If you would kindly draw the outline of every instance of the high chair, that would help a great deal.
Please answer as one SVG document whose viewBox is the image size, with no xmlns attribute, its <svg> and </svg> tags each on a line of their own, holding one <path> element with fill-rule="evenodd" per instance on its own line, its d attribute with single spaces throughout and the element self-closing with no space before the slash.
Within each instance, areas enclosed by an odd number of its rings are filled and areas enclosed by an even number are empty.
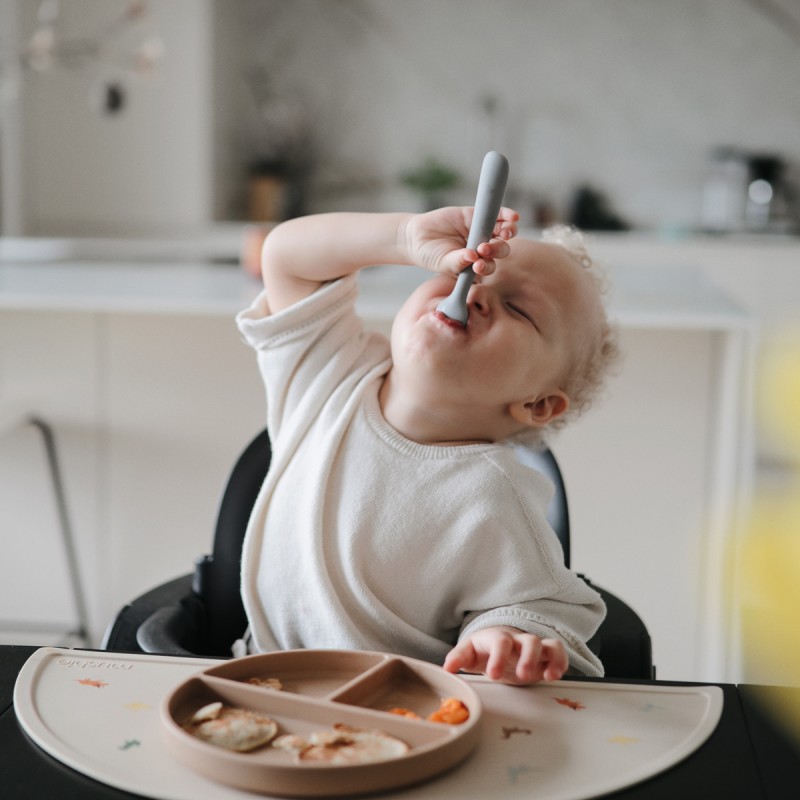
<svg viewBox="0 0 800 800">
<path fill-rule="evenodd" d="M 267 431 L 262 431 L 243 451 L 231 472 L 219 506 L 212 553 L 196 560 L 194 574 L 187 574 L 154 588 L 124 606 L 108 627 L 102 647 L 112 651 L 230 657 L 232 643 L 243 635 L 247 622 L 240 595 L 240 560 L 246 525 L 271 461 L 271 449 Z M 608 677 L 650 679 L 654 677 L 650 636 L 642 620 L 632 609 L 609 591 L 593 584 L 583 577 L 604 598 L 608 615 L 589 644 L 602 661 Z M 562 473 L 550 449 L 540 452 L 525 450 L 520 459 L 549 477 L 556 488 L 548 513 L 548 520 L 561 541 L 567 567 L 570 562 L 570 528 L 568 504 Z"/>
</svg>

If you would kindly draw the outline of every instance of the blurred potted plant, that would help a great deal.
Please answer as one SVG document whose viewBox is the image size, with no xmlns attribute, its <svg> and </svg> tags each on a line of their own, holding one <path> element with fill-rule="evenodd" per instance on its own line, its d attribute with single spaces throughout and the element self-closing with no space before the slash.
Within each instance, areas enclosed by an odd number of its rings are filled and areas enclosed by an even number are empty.
<svg viewBox="0 0 800 800">
<path fill-rule="evenodd" d="M 446 193 L 460 184 L 461 177 L 457 171 L 441 162 L 434 157 L 430 157 L 418 167 L 403 173 L 400 177 L 401 183 L 408 188 L 421 196 L 422 200 L 423 210 L 431 210 L 446 204 L 445 199 Z"/>
<path fill-rule="evenodd" d="M 314 160 L 314 151 L 312 129 L 304 103 L 295 98 L 288 99 L 274 89 L 266 69 L 260 66 L 250 73 L 249 82 L 257 114 L 252 145 L 249 149 L 253 154 L 248 167 L 248 218 L 255 222 L 274 222 L 300 215 L 303 211 L 305 188 Z"/>
<path fill-rule="evenodd" d="M 245 214 L 249 224 L 243 228 L 240 261 L 246 272 L 260 279 L 261 251 L 265 237 L 275 223 L 304 214 L 308 182 L 315 162 L 315 151 L 311 126 L 305 104 L 296 98 L 288 99 L 275 89 L 265 66 L 252 69 L 247 78 L 253 99 L 252 114 L 243 148 L 249 155 L 246 165 L 246 203 Z"/>
</svg>

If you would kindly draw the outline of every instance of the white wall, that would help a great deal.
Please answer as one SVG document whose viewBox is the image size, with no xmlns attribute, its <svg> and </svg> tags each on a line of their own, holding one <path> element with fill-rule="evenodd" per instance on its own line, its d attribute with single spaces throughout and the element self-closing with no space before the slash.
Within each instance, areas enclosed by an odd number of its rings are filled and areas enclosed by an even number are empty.
<svg viewBox="0 0 800 800">
<path fill-rule="evenodd" d="M 93 64 L 76 70 L 24 71 L 20 92 L 20 134 L 23 168 L 22 210 L 24 233 L 31 235 L 85 235 L 156 234 L 190 230 L 206 223 L 211 217 L 212 177 L 210 169 L 212 146 L 210 0 L 164 0 L 148 3 L 149 13 L 123 40 L 130 43 L 135 34 L 156 33 L 166 45 L 163 60 L 151 77 L 130 81 L 126 109 L 116 116 L 104 116 L 91 106 L 90 95 L 101 79 L 117 75 L 115 66 Z M 67 38 L 90 34 L 107 26 L 128 4 L 122 0 L 72 0 L 61 3 L 57 30 Z M 38 2 L 18 2 L 19 26 L 24 42 L 35 29 Z"/>
</svg>

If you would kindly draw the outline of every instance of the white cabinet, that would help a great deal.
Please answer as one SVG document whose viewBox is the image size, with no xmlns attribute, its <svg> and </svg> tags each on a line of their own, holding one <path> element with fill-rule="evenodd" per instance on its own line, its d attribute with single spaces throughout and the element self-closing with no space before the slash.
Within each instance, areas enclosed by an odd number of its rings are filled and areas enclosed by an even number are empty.
<svg viewBox="0 0 800 800">
<path fill-rule="evenodd" d="M 241 449 L 264 427 L 264 393 L 251 350 L 241 342 L 232 316 L 119 314 L 104 316 L 102 343 L 105 393 L 103 415 L 105 472 L 102 500 L 109 535 L 105 543 L 107 568 L 101 576 L 103 605 L 109 613 L 126 600 L 157 583 L 191 570 L 194 558 L 210 550 L 218 501 L 229 471 Z"/>
<path fill-rule="evenodd" d="M 746 410 L 730 395 L 721 403 L 721 395 L 732 390 L 744 375 L 722 378 L 723 353 L 744 343 L 735 332 L 625 328 L 620 338 L 625 355 L 625 369 L 610 385 L 606 399 L 561 434 L 554 447 L 564 471 L 571 509 L 573 567 L 626 600 L 642 617 L 651 631 L 657 675 L 667 680 L 733 680 L 738 670 L 736 616 L 725 590 L 726 572 L 749 496 L 751 451 Z M 742 352 L 741 366 L 745 370 L 748 357 Z"/>
<path fill-rule="evenodd" d="M 28 414 L 39 415 L 53 426 L 63 471 L 68 508 L 79 553 L 79 564 L 87 599 L 91 637 L 96 645 L 115 609 L 159 581 L 190 571 L 195 557 L 209 550 L 219 495 L 238 451 L 264 426 L 263 392 L 250 350 L 241 341 L 232 317 L 257 291 L 236 269 L 216 267 L 179 268 L 107 267 L 92 265 L 0 267 L 0 418 L 15 419 Z M 40 439 L 29 426 L 0 432 L 0 532 L 5 555 L 0 561 L 0 635 L 5 620 L 33 621 L 33 639 L 40 624 L 73 622 L 76 614 Z M 16 640 L 11 630 L 3 638 Z"/>
<path fill-rule="evenodd" d="M 5 423 L 0 425 L 0 543 L 4 552 L 0 562 L 0 631 L 7 620 L 38 624 L 72 624 L 77 617 L 69 582 L 62 538 L 41 438 L 33 427 L 17 424 L 27 415 L 33 414 L 55 423 L 66 492 L 80 556 L 82 572 L 88 579 L 100 570 L 97 536 L 99 507 L 96 502 L 96 487 L 100 472 L 99 384 L 96 357 L 97 329 L 93 317 L 55 311 L 46 314 L 15 310 L 0 312 L 0 417 Z"/>
</svg>

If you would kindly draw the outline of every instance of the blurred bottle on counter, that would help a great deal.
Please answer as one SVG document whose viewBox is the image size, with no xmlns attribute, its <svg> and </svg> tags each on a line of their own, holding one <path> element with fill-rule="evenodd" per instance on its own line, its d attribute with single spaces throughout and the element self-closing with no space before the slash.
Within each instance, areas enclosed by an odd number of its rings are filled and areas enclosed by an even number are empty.
<svg viewBox="0 0 800 800">
<path fill-rule="evenodd" d="M 702 227 L 706 230 L 719 233 L 740 231 L 744 228 L 745 210 L 745 203 L 748 181 L 748 167 L 746 154 L 732 147 L 719 147 L 712 151 L 708 174 L 704 186 L 702 208 Z"/>
<path fill-rule="evenodd" d="M 775 233 L 796 233 L 798 226 L 798 215 L 793 188 L 787 180 L 785 165 L 779 156 L 771 154 L 756 154 L 730 147 L 719 147 L 712 152 L 711 162 L 703 193 L 702 226 L 704 230 L 721 233 L 740 232 Z"/>
<path fill-rule="evenodd" d="M 604 193 L 588 185 L 579 185 L 575 191 L 568 217 L 569 223 L 582 230 L 593 231 L 626 231 L 630 229 L 631 225 L 613 209 L 610 201 Z"/>
</svg>

